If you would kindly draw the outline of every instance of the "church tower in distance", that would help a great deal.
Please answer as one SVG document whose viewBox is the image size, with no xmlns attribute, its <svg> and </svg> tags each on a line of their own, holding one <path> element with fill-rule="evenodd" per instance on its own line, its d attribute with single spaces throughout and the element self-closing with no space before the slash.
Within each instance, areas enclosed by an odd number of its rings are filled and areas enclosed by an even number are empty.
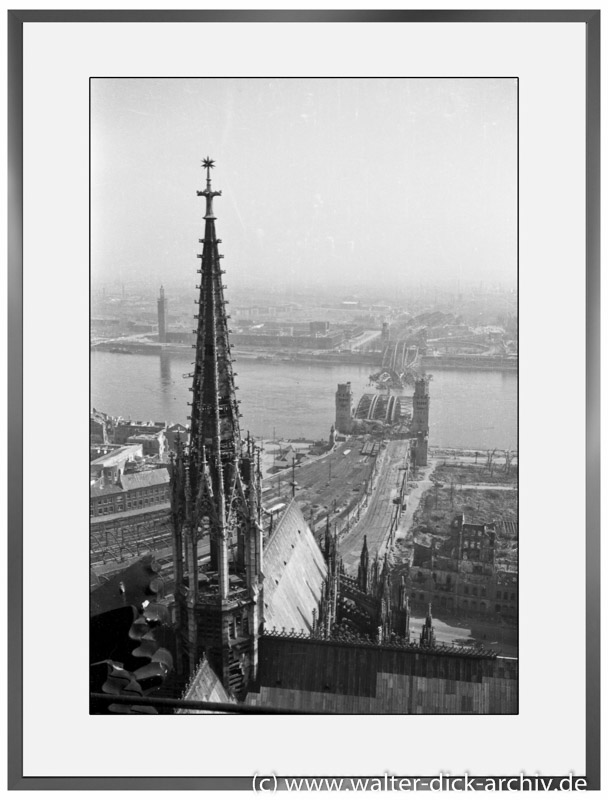
<svg viewBox="0 0 608 800">
<path fill-rule="evenodd" d="M 258 638 L 262 624 L 262 543 L 259 453 L 250 437 L 243 443 L 240 432 L 239 413 L 229 339 L 228 319 L 218 244 L 222 241 L 216 236 L 213 200 L 222 193 L 212 190 L 210 174 L 215 162 L 208 158 L 202 162 L 207 173 L 206 190 L 197 192 L 206 202 L 204 239 L 198 239 L 202 246 L 198 305 L 194 369 L 191 388 L 192 396 L 188 444 L 178 443 L 171 467 L 171 504 L 179 674 L 186 678 L 192 674 L 201 658 L 205 655 L 226 689 L 237 699 L 241 699 L 248 684 L 256 678 L 258 658 Z M 210 561 L 206 569 L 200 565 L 208 541 Z"/>
</svg>

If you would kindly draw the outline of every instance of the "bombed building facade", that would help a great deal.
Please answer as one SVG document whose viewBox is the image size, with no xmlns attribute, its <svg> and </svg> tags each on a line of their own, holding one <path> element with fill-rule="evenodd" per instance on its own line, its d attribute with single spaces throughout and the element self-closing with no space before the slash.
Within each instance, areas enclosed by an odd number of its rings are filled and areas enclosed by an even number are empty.
<svg viewBox="0 0 608 800">
<path fill-rule="evenodd" d="M 466 519 L 464 514 L 460 513 L 454 516 L 447 540 L 438 547 L 433 537 L 430 541 L 416 541 L 408 590 L 412 603 L 418 605 L 432 603 L 435 608 L 474 617 L 501 619 L 508 623 L 516 623 L 518 616 L 518 579 L 516 571 L 497 564 L 495 555 L 500 522 L 473 524 Z"/>
</svg>

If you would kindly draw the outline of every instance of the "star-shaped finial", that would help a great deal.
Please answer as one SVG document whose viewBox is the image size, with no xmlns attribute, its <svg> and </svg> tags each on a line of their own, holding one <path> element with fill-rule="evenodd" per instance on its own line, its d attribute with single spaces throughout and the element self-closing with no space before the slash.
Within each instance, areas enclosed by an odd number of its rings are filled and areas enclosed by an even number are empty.
<svg viewBox="0 0 608 800">
<path fill-rule="evenodd" d="M 214 168 L 215 164 L 214 160 L 213 160 L 208 157 L 206 159 L 202 161 L 202 164 L 203 168 L 209 169 Z"/>
</svg>

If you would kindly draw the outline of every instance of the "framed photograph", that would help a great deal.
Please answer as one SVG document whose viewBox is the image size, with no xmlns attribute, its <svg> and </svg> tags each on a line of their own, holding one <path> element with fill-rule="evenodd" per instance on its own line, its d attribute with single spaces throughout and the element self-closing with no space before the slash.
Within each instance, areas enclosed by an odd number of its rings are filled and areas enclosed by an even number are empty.
<svg viewBox="0 0 608 800">
<path fill-rule="evenodd" d="M 599 789 L 599 11 L 284 11 L 9 11 L 9 474 L 9 787 L 24 789 L 457 789 Z M 40 420 L 47 432 L 49 465 L 41 452 Z M 141 759 L 142 740 L 163 756 Z M 228 737 L 248 743 L 236 759 Z M 351 753 L 355 736 L 373 744 Z"/>
</svg>

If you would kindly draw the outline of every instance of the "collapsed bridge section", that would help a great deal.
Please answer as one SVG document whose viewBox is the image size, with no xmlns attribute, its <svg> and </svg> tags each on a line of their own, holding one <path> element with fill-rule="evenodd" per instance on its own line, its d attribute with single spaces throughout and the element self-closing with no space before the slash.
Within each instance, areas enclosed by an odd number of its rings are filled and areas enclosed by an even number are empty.
<svg viewBox="0 0 608 800">
<path fill-rule="evenodd" d="M 401 403 L 399 397 L 392 395 L 376 393 L 377 394 L 368 393 L 361 396 L 354 415 L 356 419 L 382 422 L 386 424 L 393 424 L 399 421 L 401 417 Z"/>
</svg>

